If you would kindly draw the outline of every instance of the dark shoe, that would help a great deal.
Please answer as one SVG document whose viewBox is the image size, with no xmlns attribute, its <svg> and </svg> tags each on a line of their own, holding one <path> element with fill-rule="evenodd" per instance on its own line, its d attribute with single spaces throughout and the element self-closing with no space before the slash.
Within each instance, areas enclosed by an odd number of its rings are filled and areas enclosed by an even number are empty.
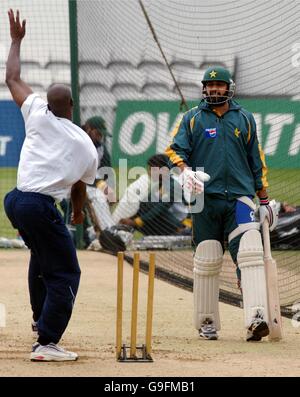
<svg viewBox="0 0 300 397">
<path fill-rule="evenodd" d="M 215 327 L 212 321 L 208 319 L 202 324 L 202 325 L 200 329 L 199 330 L 199 336 L 204 339 L 211 340 L 216 340 L 218 339 L 218 335 Z"/>
<path fill-rule="evenodd" d="M 254 319 L 252 321 L 247 331 L 246 341 L 260 341 L 261 339 L 269 334 L 269 330 L 268 325 L 264 319 L 262 313 L 258 310 L 256 315 Z"/>
</svg>

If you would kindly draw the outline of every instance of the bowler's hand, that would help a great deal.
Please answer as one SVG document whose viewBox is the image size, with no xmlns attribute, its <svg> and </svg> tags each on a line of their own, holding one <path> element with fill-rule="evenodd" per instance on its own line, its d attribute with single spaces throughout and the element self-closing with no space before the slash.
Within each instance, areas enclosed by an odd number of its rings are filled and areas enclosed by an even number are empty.
<svg viewBox="0 0 300 397">
<path fill-rule="evenodd" d="M 18 9 L 16 13 L 16 17 L 15 19 L 14 13 L 12 9 L 11 8 L 8 12 L 10 27 L 10 33 L 12 41 L 20 41 L 24 38 L 26 31 L 26 20 L 23 20 L 21 25 L 20 20 L 19 11 Z"/>
<path fill-rule="evenodd" d="M 78 212 L 80 213 L 72 213 L 71 218 L 71 224 L 74 225 L 78 225 L 83 223 L 84 219 L 85 216 L 83 211 Z"/>
</svg>

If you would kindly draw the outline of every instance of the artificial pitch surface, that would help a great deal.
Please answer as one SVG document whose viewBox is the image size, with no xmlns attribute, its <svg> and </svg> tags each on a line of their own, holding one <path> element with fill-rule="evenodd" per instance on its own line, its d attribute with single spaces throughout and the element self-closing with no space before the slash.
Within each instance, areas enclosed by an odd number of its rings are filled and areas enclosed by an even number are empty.
<svg viewBox="0 0 300 397">
<path fill-rule="evenodd" d="M 82 273 L 81 284 L 70 323 L 60 345 L 79 353 L 78 362 L 60 363 L 33 363 L 28 360 L 31 344 L 35 341 L 30 329 L 31 315 L 27 287 L 27 265 L 29 257 L 29 250 L 0 250 L 0 303 L 5 304 L 7 313 L 5 328 L 0 328 L 0 376 L 68 376 L 99 376 L 104 377 L 133 376 L 253 376 L 300 376 L 300 328 L 293 328 L 291 320 L 283 318 L 285 340 L 275 343 L 266 342 L 250 343 L 244 342 L 245 332 L 243 325 L 243 310 L 222 303 L 220 307 L 222 328 L 219 341 L 204 341 L 199 339 L 192 323 L 192 294 L 160 280 L 155 280 L 153 332 L 153 351 L 154 363 L 132 364 L 116 363 L 115 356 L 116 283 L 117 266 L 115 257 L 97 252 L 83 251 L 78 252 Z M 124 275 L 124 303 L 127 335 L 129 335 L 132 266 L 125 264 Z M 147 275 L 140 273 L 140 290 L 139 315 L 143 315 L 146 304 Z M 138 334 L 144 339 L 144 323 L 140 321 Z"/>
</svg>

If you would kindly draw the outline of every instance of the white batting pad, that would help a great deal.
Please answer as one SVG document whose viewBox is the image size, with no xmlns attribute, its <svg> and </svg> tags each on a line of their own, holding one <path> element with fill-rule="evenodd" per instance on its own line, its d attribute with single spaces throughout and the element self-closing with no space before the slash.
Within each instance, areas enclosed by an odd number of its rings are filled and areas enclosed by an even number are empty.
<svg viewBox="0 0 300 397">
<path fill-rule="evenodd" d="M 259 231 L 255 230 L 245 232 L 241 239 L 237 258 L 239 267 L 241 271 L 241 280 L 243 295 L 244 314 L 245 326 L 247 329 L 251 322 L 252 318 L 256 316 L 258 310 L 268 324 L 267 296 L 263 254 L 263 249 L 261 236 Z"/>
<path fill-rule="evenodd" d="M 135 182 L 128 186 L 118 204 L 112 215 L 112 218 L 116 225 L 123 218 L 128 218 L 134 216 L 138 212 L 141 202 L 147 199 L 149 188 L 150 181 L 148 175 L 144 174 L 138 178 Z"/>
<path fill-rule="evenodd" d="M 194 286 L 193 290 L 194 302 L 194 320 L 195 328 L 199 330 L 203 323 L 207 318 L 213 321 L 217 330 L 220 330 L 219 301 L 219 274 L 221 270 L 223 258 L 223 250 L 220 242 L 213 240 L 207 240 L 200 243 L 197 247 L 194 258 Z"/>
<path fill-rule="evenodd" d="M 115 225 L 115 222 L 113 221 L 109 206 L 105 194 L 99 189 L 94 187 L 88 186 L 87 187 L 87 195 L 93 207 L 97 220 L 99 226 L 100 226 L 101 230 L 103 230 L 110 227 Z"/>
</svg>

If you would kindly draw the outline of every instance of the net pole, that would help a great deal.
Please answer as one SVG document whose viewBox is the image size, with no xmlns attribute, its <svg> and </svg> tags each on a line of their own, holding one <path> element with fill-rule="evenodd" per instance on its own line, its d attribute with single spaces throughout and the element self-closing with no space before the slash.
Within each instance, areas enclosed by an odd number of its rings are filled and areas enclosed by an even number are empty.
<svg viewBox="0 0 300 397">
<path fill-rule="evenodd" d="M 77 17 L 77 0 L 69 0 L 69 21 L 70 43 L 70 53 L 71 75 L 71 84 L 73 100 L 73 122 L 80 126 L 80 111 L 79 90 L 78 57 L 78 40 Z"/>
<path fill-rule="evenodd" d="M 78 60 L 78 40 L 77 17 L 77 0 L 69 0 L 69 21 L 70 43 L 70 54 L 71 76 L 71 84 L 73 103 L 73 122 L 79 126 L 80 126 L 80 112 L 79 89 Z M 76 244 L 76 248 L 80 249 L 84 249 L 83 233 L 84 235 L 83 225 L 76 225 L 76 231 L 75 236 Z"/>
</svg>

